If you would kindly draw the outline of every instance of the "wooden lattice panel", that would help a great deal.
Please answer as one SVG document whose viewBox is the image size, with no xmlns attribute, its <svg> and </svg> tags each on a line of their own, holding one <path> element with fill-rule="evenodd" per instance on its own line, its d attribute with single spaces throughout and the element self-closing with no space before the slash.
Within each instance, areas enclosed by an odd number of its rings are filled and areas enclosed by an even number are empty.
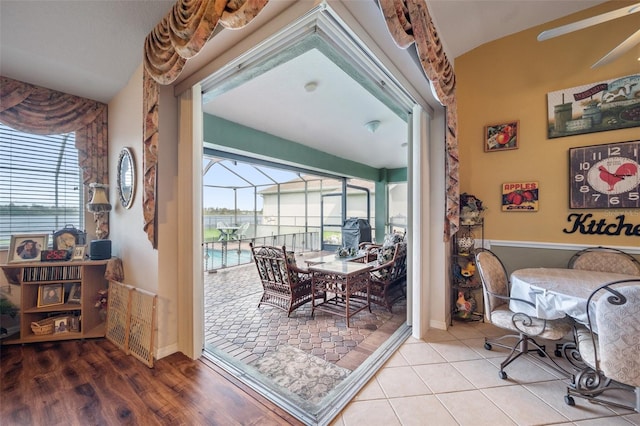
<svg viewBox="0 0 640 426">
<path fill-rule="evenodd" d="M 116 281 L 110 281 L 109 289 L 106 337 L 126 353 L 137 358 L 150 367 L 153 367 L 156 301 L 157 296 Z"/>
<path fill-rule="evenodd" d="M 109 281 L 108 309 L 107 314 L 106 336 L 109 340 L 126 352 L 128 343 L 129 315 L 132 287 L 126 285 L 115 281 Z"/>
<path fill-rule="evenodd" d="M 156 296 L 137 289 L 134 289 L 131 294 L 129 333 L 128 334 L 128 349 L 130 354 L 144 362 L 150 367 L 153 367 L 153 353 L 155 322 L 156 300 Z"/>
</svg>

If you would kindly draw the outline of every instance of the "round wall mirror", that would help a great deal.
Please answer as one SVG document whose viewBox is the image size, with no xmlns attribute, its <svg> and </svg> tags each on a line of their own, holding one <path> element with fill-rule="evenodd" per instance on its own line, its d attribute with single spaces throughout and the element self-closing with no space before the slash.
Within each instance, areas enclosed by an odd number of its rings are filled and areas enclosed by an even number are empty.
<svg viewBox="0 0 640 426">
<path fill-rule="evenodd" d="M 128 148 L 123 148 L 119 156 L 117 172 L 117 185 L 120 201 L 123 207 L 130 208 L 132 204 L 135 191 L 135 165 L 132 151 Z"/>
</svg>

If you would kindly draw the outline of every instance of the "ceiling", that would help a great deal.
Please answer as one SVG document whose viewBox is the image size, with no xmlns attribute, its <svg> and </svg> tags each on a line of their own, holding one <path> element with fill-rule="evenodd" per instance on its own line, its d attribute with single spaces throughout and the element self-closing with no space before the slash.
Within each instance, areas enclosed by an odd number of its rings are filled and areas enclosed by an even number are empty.
<svg viewBox="0 0 640 426">
<path fill-rule="evenodd" d="M 174 0 L 84 0 L 80 1 L 60 0 L 29 1 L 19 0 L 0 0 L 0 75 L 103 102 L 109 102 L 127 83 L 141 61 L 144 38 L 174 4 Z M 239 87 L 221 97 L 217 106 L 213 104 L 204 108 L 224 118 L 346 158 L 376 167 L 396 168 L 406 165 L 406 150 L 401 147 L 406 138 L 406 127 L 399 118 L 347 76 L 332 62 L 313 55 L 303 55 Z M 603 1 L 477 0 L 427 0 L 429 8 L 448 56 L 454 58 L 484 43 L 598 4 Z M 360 0 L 347 7 L 354 13 L 360 7 L 375 8 L 373 1 Z M 382 123 L 374 134 L 366 130 L 363 125 L 370 120 L 378 120 Z M 317 89 L 312 92 L 304 91 L 304 85 L 311 81 L 318 82 Z M 289 125 L 283 125 L 282 117 L 287 117 Z M 329 102 L 329 89 L 335 97 Z"/>
</svg>

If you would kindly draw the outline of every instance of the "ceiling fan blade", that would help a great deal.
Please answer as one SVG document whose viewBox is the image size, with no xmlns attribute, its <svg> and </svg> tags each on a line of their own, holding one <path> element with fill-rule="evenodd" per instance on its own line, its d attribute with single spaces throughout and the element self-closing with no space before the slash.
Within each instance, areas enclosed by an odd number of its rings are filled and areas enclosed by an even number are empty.
<svg viewBox="0 0 640 426">
<path fill-rule="evenodd" d="M 636 4 L 628 6 L 605 13 L 589 18 L 541 32 L 537 38 L 538 41 L 542 41 L 595 25 L 632 14 L 640 11 L 640 3 L 636 3 Z"/>
<path fill-rule="evenodd" d="M 615 48 L 608 53 L 598 61 L 591 66 L 592 69 L 600 66 L 605 65 L 613 61 L 625 53 L 640 42 L 640 30 L 638 30 Z"/>
</svg>

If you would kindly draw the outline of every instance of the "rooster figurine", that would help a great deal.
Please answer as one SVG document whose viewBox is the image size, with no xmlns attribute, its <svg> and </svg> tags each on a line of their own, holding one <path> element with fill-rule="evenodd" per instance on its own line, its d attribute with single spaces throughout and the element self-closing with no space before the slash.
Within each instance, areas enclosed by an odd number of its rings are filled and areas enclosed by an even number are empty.
<svg viewBox="0 0 640 426">
<path fill-rule="evenodd" d="M 458 299 L 456 300 L 457 316 L 462 319 L 470 319 L 476 307 L 476 303 L 474 298 L 471 295 L 468 301 L 465 298 L 464 291 L 458 291 Z"/>
</svg>

